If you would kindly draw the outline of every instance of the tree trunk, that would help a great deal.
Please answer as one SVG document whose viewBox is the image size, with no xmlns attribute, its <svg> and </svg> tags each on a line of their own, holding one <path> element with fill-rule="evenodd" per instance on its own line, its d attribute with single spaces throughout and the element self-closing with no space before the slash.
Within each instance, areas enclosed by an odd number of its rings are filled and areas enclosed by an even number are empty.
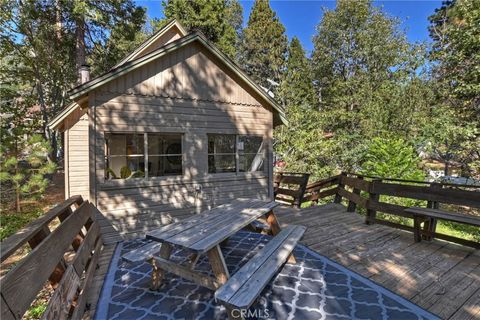
<svg viewBox="0 0 480 320">
<path fill-rule="evenodd" d="M 15 198 L 15 203 L 16 211 L 18 214 L 21 210 L 20 201 L 20 185 L 16 182 L 14 182 L 15 192 L 16 197 Z M 15 142 L 15 157 L 17 158 L 17 162 L 15 165 L 15 174 L 16 176 L 19 172 L 18 163 L 18 143 L 16 139 Z M 15 138 L 18 139 L 18 137 Z"/>
<path fill-rule="evenodd" d="M 15 199 L 16 207 L 16 212 L 19 213 L 21 212 L 20 199 L 20 191 L 18 186 L 17 186 L 15 191 L 16 193 L 16 201 Z"/>
</svg>

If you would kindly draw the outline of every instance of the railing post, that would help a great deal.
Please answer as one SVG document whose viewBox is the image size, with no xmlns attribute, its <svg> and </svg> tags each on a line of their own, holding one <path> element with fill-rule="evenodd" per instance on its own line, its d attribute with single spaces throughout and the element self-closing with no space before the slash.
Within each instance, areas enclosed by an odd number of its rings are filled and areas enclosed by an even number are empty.
<svg viewBox="0 0 480 320">
<path fill-rule="evenodd" d="M 376 210 L 370 209 L 370 206 L 372 202 L 378 202 L 379 200 L 379 196 L 381 196 L 377 193 L 371 192 L 375 190 L 375 185 L 377 182 L 381 182 L 381 180 L 379 179 L 374 179 L 376 180 L 372 180 L 370 185 L 369 192 L 369 199 L 367 202 L 367 213 L 365 223 L 368 225 L 374 224 L 376 219 Z"/>
<path fill-rule="evenodd" d="M 342 178 L 346 175 L 343 171 L 339 176 L 338 178 L 339 180 L 338 185 L 338 189 L 343 188 L 344 188 L 343 180 Z M 342 197 L 338 192 L 335 194 L 334 203 L 341 203 Z"/>
<path fill-rule="evenodd" d="M 435 232 L 436 230 L 437 220 L 435 219 L 430 219 L 424 222 L 425 226 L 424 225 L 425 230 L 429 231 L 430 232 Z M 429 200 L 427 203 L 427 208 L 436 209 L 440 208 L 439 207 L 439 203 L 437 201 L 433 201 Z M 432 183 L 429 188 L 433 190 L 432 191 L 441 189 L 443 185 L 436 183 Z M 432 236 L 428 235 L 424 235 L 426 236 L 423 236 L 425 240 L 431 240 Z"/>
<path fill-rule="evenodd" d="M 356 203 L 354 201 L 350 200 L 348 204 L 347 211 L 348 212 L 355 212 L 356 208 Z M 353 191 L 354 194 L 360 195 L 360 189 L 354 188 Z M 359 180 L 363 180 L 363 176 L 358 176 L 357 179 Z"/>
</svg>

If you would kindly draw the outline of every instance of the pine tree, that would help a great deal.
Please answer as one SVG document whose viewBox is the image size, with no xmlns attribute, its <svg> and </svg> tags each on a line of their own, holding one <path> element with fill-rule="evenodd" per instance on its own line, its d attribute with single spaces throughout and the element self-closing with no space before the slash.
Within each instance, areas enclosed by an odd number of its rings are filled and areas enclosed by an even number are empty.
<svg viewBox="0 0 480 320">
<path fill-rule="evenodd" d="M 298 38 L 294 37 L 291 41 L 288 49 L 288 53 L 284 78 L 282 82 L 280 94 L 284 102 L 288 125 L 277 127 L 274 132 L 276 144 L 275 145 L 275 152 L 280 158 L 286 162 L 288 171 L 301 172 L 310 172 L 314 173 L 314 178 L 318 178 L 324 173 L 322 168 L 318 166 L 320 163 L 317 156 L 321 152 L 322 140 L 322 132 L 318 125 L 318 120 L 319 112 L 314 108 L 315 102 L 315 94 L 311 70 L 309 62 Z"/>
<path fill-rule="evenodd" d="M 164 13 L 167 20 L 175 18 L 188 30 L 199 30 L 211 41 L 217 45 L 223 52 L 232 58 L 237 57 L 237 50 L 236 50 L 242 23 L 242 9 L 237 0 L 201 0 L 197 1 L 181 0 L 162 1 L 162 4 Z"/>
<path fill-rule="evenodd" d="M 315 93 L 313 85 L 313 76 L 311 72 L 311 67 L 304 50 L 298 38 L 297 37 L 293 37 L 289 45 L 285 73 L 281 88 L 281 93 L 287 112 L 290 106 L 302 106 L 312 108 L 315 102 Z"/>
<path fill-rule="evenodd" d="M 267 88 L 272 88 L 267 79 L 280 83 L 282 79 L 282 75 L 284 71 L 288 42 L 285 32 L 285 28 L 275 13 L 271 8 L 268 0 L 256 0 L 252 8 L 247 25 L 243 32 L 242 55 L 242 64 L 247 73 L 259 84 Z"/>
</svg>

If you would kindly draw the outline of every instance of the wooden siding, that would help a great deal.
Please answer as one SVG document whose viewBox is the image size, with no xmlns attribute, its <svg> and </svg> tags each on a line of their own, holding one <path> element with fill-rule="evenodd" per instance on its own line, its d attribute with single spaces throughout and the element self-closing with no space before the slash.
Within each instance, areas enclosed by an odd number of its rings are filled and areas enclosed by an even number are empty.
<svg viewBox="0 0 480 320">
<path fill-rule="evenodd" d="M 255 95 L 250 93 L 245 86 L 218 61 L 211 57 L 197 44 L 193 43 L 160 59 L 127 74 L 101 87 L 90 95 L 90 108 L 94 117 L 91 121 L 91 177 L 95 178 L 93 190 L 94 201 L 107 220 L 100 221 L 105 235 L 113 227 L 124 235 L 135 236 L 163 224 L 178 220 L 213 206 L 219 205 L 239 197 L 268 199 L 272 197 L 271 177 L 273 120 L 272 111 L 263 107 Z M 152 132 L 181 133 L 183 137 L 183 175 L 172 177 L 154 177 L 147 180 L 141 179 L 118 181 L 105 181 L 105 132 Z M 231 174 L 208 174 L 207 137 L 211 133 L 261 135 L 266 143 L 265 149 L 266 155 L 263 172 Z"/>
<path fill-rule="evenodd" d="M 85 110 L 79 108 L 66 119 L 65 142 L 66 146 L 65 161 L 65 188 L 66 186 L 65 197 L 68 198 L 74 195 L 81 195 L 85 200 L 89 200 L 89 156 L 88 115 Z"/>
<path fill-rule="evenodd" d="M 172 98 L 182 98 L 192 100 L 210 101 L 261 106 L 255 96 L 249 92 L 245 83 L 239 79 L 224 65 L 199 44 L 194 42 L 182 47 L 123 76 L 111 81 L 96 90 L 107 93 L 142 95 Z"/>
</svg>

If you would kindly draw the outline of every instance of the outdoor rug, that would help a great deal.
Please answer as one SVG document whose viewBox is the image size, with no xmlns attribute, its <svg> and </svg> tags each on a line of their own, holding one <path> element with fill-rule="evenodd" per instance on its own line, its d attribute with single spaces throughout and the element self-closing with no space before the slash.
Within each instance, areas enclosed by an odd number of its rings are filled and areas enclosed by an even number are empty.
<svg viewBox="0 0 480 320">
<path fill-rule="evenodd" d="M 294 265 L 285 265 L 281 271 L 265 289 L 256 303 L 250 309 L 251 318 L 270 319 L 380 319 L 438 319 L 437 317 L 414 304 L 352 271 L 316 253 L 302 245 L 298 245 L 293 251 L 298 263 Z M 144 238 L 119 243 L 103 287 L 95 318 L 99 320 L 108 319 L 144 319 L 227 319 L 225 308 L 214 301 L 214 292 L 167 272 L 165 283 L 158 292 L 149 290 L 151 267 L 149 263 L 130 263 L 122 259 L 121 255 L 147 242 Z M 244 231 L 240 231 L 229 239 L 228 245 L 222 248 L 229 271 L 232 275 L 257 252 L 269 240 L 269 236 Z M 207 257 L 202 256 L 195 269 L 207 271 L 209 267 Z M 171 259 L 176 260 L 186 260 L 188 255 L 180 250 L 175 250 Z"/>
</svg>

